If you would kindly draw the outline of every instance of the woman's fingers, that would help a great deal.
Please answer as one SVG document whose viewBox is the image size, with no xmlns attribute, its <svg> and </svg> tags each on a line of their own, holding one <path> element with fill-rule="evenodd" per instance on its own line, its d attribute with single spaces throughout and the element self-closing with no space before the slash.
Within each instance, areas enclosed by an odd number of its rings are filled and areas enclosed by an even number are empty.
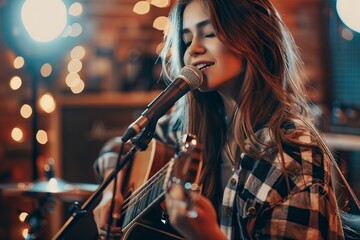
<svg viewBox="0 0 360 240">
<path fill-rule="evenodd" d="M 109 230 L 109 238 L 111 238 L 120 237 L 121 235 L 121 228 L 119 227 L 115 227 L 111 226 Z M 102 226 L 104 227 L 100 227 L 99 232 L 98 231 L 99 236 L 105 239 L 107 235 L 107 230 L 108 232 L 107 226 Z"/>
<path fill-rule="evenodd" d="M 103 195 L 102 199 L 100 202 L 93 211 L 94 218 L 97 228 L 98 232 L 100 236 L 106 236 L 107 229 L 110 211 L 110 208 L 112 199 L 112 195 L 111 191 L 107 192 L 104 192 Z M 121 229 L 117 227 L 115 227 L 117 221 L 120 219 L 121 215 L 121 211 L 120 209 L 122 205 L 123 201 L 123 197 L 119 194 L 115 197 L 114 208 L 114 209 L 112 213 L 113 219 L 113 223 L 111 223 L 110 232 L 113 235 L 118 235 L 121 233 Z"/>
<path fill-rule="evenodd" d="M 223 237 L 218 226 L 216 219 L 216 212 L 210 200 L 205 197 L 198 194 L 194 196 L 197 196 L 191 201 L 182 201 L 175 197 L 181 197 L 177 191 L 176 194 L 172 194 L 171 189 L 166 195 L 165 201 L 171 225 L 181 233 L 185 238 L 190 239 L 209 239 L 210 235 L 216 234 Z"/>
</svg>

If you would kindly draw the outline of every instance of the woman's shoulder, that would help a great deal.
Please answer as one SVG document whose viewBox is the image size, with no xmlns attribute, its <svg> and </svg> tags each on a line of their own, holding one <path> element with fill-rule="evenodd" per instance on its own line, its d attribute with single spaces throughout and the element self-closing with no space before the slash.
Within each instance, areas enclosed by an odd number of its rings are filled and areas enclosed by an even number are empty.
<svg viewBox="0 0 360 240">
<path fill-rule="evenodd" d="M 322 167 L 316 168 L 310 164 L 303 164 L 299 163 L 300 160 L 296 160 L 288 155 L 286 157 L 286 172 L 281 167 L 281 162 L 280 164 L 276 158 L 273 162 L 263 159 L 255 160 L 246 155 L 242 158 L 241 168 L 239 174 L 239 180 L 238 193 L 245 199 L 250 199 L 263 204 L 271 206 L 286 199 L 290 196 L 296 193 L 304 191 L 314 185 L 321 186 L 325 191 L 328 187 L 328 181 L 326 181 L 327 175 Z"/>
<path fill-rule="evenodd" d="M 285 198 L 290 194 L 301 191 L 314 184 L 319 184 L 327 188 L 330 180 L 329 171 L 329 160 L 322 152 L 319 148 L 309 148 L 298 145 L 292 143 L 282 142 L 281 145 L 283 152 L 274 149 L 270 150 L 263 149 L 265 153 L 261 158 L 255 159 L 249 155 L 243 154 L 241 158 L 239 177 L 243 181 L 243 185 L 240 189 L 251 198 L 255 198 L 259 201 L 268 203 L 270 205 Z M 264 127 L 256 132 L 257 136 L 266 144 L 260 146 L 276 147 L 277 145 L 273 139 L 269 128 Z M 284 130 L 290 132 L 296 130 L 296 124 L 287 123 L 289 125 L 284 126 Z M 308 141 L 303 137 L 307 135 L 299 135 L 299 141 Z"/>
<path fill-rule="evenodd" d="M 156 126 L 154 137 L 156 139 L 160 141 L 169 145 L 173 145 L 173 146 L 177 145 L 179 141 L 181 138 L 182 132 L 180 129 L 180 124 L 179 120 L 174 120 L 172 114 L 167 114 L 160 118 Z"/>
<path fill-rule="evenodd" d="M 309 129 L 298 121 L 290 121 L 290 120 L 283 123 L 277 131 L 282 133 L 275 133 L 274 129 L 267 126 L 262 127 L 255 132 L 255 135 L 258 140 L 256 147 L 261 154 L 260 158 L 268 161 L 277 167 L 291 173 L 298 169 L 293 169 L 292 163 L 301 167 L 308 164 L 323 168 L 328 159 L 324 156 L 324 152 L 319 143 L 318 136 L 312 133 L 310 129 Z"/>
</svg>

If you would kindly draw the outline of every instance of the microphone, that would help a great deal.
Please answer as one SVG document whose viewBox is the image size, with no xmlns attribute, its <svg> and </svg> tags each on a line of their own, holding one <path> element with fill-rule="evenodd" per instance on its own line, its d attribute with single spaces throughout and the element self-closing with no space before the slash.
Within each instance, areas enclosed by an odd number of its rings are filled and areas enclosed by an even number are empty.
<svg viewBox="0 0 360 240">
<path fill-rule="evenodd" d="M 137 135 L 143 128 L 147 126 L 150 121 L 156 121 L 166 113 L 167 113 L 174 104 L 178 100 L 188 92 L 199 87 L 202 84 L 203 78 L 201 71 L 197 68 L 191 65 L 187 65 L 181 69 L 180 73 L 174 81 L 164 90 L 149 104 L 145 110 L 138 119 L 131 123 L 122 137 L 122 142 L 127 142 L 131 138 Z"/>
</svg>

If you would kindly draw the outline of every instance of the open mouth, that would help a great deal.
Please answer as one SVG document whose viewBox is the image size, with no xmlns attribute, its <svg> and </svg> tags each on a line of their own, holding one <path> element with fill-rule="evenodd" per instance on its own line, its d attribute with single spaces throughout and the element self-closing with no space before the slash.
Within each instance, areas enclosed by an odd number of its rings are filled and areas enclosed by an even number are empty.
<svg viewBox="0 0 360 240">
<path fill-rule="evenodd" d="M 202 71 L 215 64 L 213 63 L 202 63 L 200 64 L 196 64 L 195 67 L 196 67 L 201 71 Z"/>
</svg>

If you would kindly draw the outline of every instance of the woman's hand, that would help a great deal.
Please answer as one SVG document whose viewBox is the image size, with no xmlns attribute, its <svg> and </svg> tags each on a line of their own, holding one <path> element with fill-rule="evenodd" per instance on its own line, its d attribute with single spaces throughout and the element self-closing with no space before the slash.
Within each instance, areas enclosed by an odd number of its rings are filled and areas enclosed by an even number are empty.
<svg viewBox="0 0 360 240">
<path fill-rule="evenodd" d="M 113 198 L 113 183 L 110 183 L 108 187 L 104 191 L 100 203 L 94 208 L 93 213 L 95 222 L 97 227 L 98 233 L 101 238 L 105 238 L 106 236 L 108 225 L 108 219 L 110 211 L 112 196 Z M 123 196 L 118 190 L 115 197 L 113 216 L 112 216 L 114 221 L 119 220 L 121 214 L 120 209 L 123 203 Z M 120 227 L 116 227 L 114 223 L 114 225 L 110 227 L 110 237 L 120 236 L 121 231 Z M 113 170 L 109 170 L 108 173 L 112 171 Z"/>
<path fill-rule="evenodd" d="M 171 190 L 166 195 L 165 201 L 167 209 L 170 219 L 170 224 L 181 234 L 187 239 L 198 239 L 196 240 L 205 239 L 210 240 L 212 239 L 217 240 L 226 239 L 220 229 L 216 219 L 216 214 L 215 210 L 210 201 L 205 197 L 199 194 L 194 201 L 192 208 L 193 211 L 189 212 L 187 204 L 183 201 L 179 201 Z"/>
</svg>

